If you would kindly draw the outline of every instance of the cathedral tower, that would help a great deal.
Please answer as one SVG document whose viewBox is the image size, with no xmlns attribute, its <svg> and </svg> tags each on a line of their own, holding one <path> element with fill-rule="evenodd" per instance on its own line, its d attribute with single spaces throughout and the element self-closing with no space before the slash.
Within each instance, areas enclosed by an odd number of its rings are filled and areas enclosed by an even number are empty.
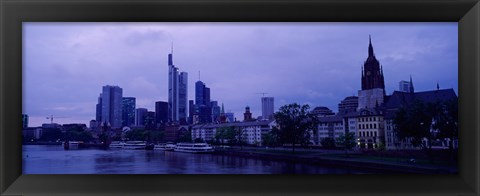
<svg viewBox="0 0 480 196">
<path fill-rule="evenodd" d="M 378 88 L 385 90 L 383 71 L 382 67 L 381 67 L 379 62 L 376 58 L 374 53 L 373 48 L 371 41 L 371 37 L 369 37 L 369 41 L 368 54 L 367 60 L 364 62 L 364 66 L 362 68 L 362 90 L 366 90 Z"/>
</svg>

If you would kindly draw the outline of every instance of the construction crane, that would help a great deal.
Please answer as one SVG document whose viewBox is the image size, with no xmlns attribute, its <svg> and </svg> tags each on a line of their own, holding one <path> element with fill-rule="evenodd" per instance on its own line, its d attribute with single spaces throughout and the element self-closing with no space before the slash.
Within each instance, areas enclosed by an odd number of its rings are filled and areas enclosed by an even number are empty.
<svg viewBox="0 0 480 196">
<path fill-rule="evenodd" d="M 264 92 L 263 92 L 261 93 L 255 93 L 258 94 L 262 94 L 262 97 L 265 97 L 265 94 L 269 94 Z"/>
<path fill-rule="evenodd" d="M 53 124 L 53 119 L 56 118 L 56 119 L 59 118 L 70 118 L 68 117 L 59 117 L 55 116 L 55 117 L 52 115 L 49 116 L 51 117 L 46 117 L 46 119 L 50 119 L 51 120 L 51 124 Z"/>
</svg>

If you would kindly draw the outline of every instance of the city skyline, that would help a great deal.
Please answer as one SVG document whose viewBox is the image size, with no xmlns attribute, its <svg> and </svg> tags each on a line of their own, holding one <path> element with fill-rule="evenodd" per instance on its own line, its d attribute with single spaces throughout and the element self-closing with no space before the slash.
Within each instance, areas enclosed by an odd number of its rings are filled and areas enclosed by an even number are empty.
<svg viewBox="0 0 480 196">
<path fill-rule="evenodd" d="M 200 79 L 211 88 L 211 99 L 225 104 L 226 112 L 232 111 L 237 119 L 243 119 L 244 108 L 249 105 L 254 118 L 261 116 L 261 96 L 257 93 L 266 92 L 268 97 L 275 97 L 275 111 L 281 106 L 293 102 L 310 104 L 311 108 L 325 106 L 336 112 L 337 106 L 345 97 L 355 95 L 360 88 L 361 68 L 367 56 L 368 36 L 372 36 L 373 48 L 386 76 L 385 85 L 386 93 L 390 94 L 399 87 L 397 83 L 412 76 L 416 91 L 434 90 L 438 81 L 440 88 L 453 88 L 458 94 L 458 47 L 457 23 L 274 23 L 79 23 L 25 23 L 24 28 L 24 113 L 29 115 L 31 126 L 37 126 L 50 121 L 44 118 L 51 115 L 72 117 L 54 120 L 61 124 L 71 122 L 86 123 L 95 118 L 95 107 L 99 89 L 105 85 L 117 85 L 122 88 L 125 96 L 137 98 L 137 107 L 154 111 L 156 101 L 168 101 L 167 90 L 167 57 L 172 40 L 175 46 L 175 66 L 191 75 L 188 84 L 188 100 L 194 100 L 194 83 Z M 191 77 L 199 71 L 203 74 L 201 78 Z M 71 92 L 65 89 L 79 89 Z"/>
</svg>

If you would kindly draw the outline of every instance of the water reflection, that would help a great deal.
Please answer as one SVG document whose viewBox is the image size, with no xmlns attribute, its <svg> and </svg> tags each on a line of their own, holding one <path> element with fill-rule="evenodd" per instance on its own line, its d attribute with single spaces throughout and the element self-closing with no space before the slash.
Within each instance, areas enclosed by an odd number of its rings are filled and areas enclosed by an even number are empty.
<svg viewBox="0 0 480 196">
<path fill-rule="evenodd" d="M 65 151 L 61 146 L 23 146 L 23 173 L 26 174 L 337 174 L 360 173 L 368 173 L 361 171 L 338 168 L 332 168 L 309 164 L 248 158 L 242 157 L 225 156 L 206 154 L 194 154 L 165 151 L 125 150 L 98 150 L 94 149 Z"/>
</svg>

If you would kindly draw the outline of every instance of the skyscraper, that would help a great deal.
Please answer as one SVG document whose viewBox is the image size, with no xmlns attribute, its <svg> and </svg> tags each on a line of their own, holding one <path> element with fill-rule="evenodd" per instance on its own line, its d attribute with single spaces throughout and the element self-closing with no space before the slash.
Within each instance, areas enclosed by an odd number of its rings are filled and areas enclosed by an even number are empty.
<svg viewBox="0 0 480 196">
<path fill-rule="evenodd" d="M 136 98 L 132 97 L 123 97 L 122 100 L 122 126 L 130 126 L 134 125 L 135 121 L 135 112 L 136 102 Z"/>
<path fill-rule="evenodd" d="M 155 103 L 155 124 L 158 125 L 164 123 L 166 123 L 168 120 L 168 102 L 158 101 L 156 102 Z"/>
<path fill-rule="evenodd" d="M 145 124 L 145 122 L 148 110 L 145 108 L 137 108 L 135 114 L 135 125 L 138 126 L 144 126 Z"/>
<path fill-rule="evenodd" d="M 120 128 L 122 125 L 122 88 L 121 88 L 117 86 L 113 86 L 107 85 L 108 86 L 103 86 L 101 96 L 100 94 L 101 100 L 101 114 L 101 122 L 103 122 L 107 124 L 110 124 L 112 128 Z"/>
<path fill-rule="evenodd" d="M 197 81 L 195 84 L 195 105 L 197 113 L 198 113 L 199 123 L 207 123 L 212 122 L 212 111 L 210 105 L 210 89 L 201 81 Z"/>
<path fill-rule="evenodd" d="M 399 91 L 402 92 L 410 92 L 410 82 L 402 80 L 402 81 L 399 82 Z"/>
<path fill-rule="evenodd" d="M 187 92 L 188 80 L 188 76 L 187 72 L 181 72 L 179 76 L 179 84 L 178 109 L 178 120 L 182 123 L 186 123 L 187 121 L 187 102 L 188 96 Z"/>
<path fill-rule="evenodd" d="M 169 85 L 168 90 L 168 119 L 170 122 L 177 121 L 178 119 L 178 72 L 178 68 L 173 65 L 173 50 L 172 53 L 168 55 L 168 64 L 169 68 L 168 85 Z"/>
<path fill-rule="evenodd" d="M 273 119 L 274 109 L 274 98 L 272 97 L 263 97 L 261 98 L 262 106 L 262 119 Z"/>
</svg>

